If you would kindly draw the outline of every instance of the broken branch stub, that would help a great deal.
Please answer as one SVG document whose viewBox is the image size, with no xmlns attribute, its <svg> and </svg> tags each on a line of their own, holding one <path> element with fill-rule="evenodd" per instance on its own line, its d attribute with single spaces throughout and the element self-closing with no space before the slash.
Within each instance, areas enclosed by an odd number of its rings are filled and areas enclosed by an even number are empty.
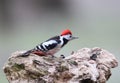
<svg viewBox="0 0 120 83">
<path fill-rule="evenodd" d="M 24 52 L 20 51 L 13 53 L 4 66 L 4 71 L 9 82 L 10 83 L 106 83 L 106 81 L 110 78 L 111 74 L 111 68 L 117 67 L 118 65 L 118 63 L 114 55 L 103 49 L 99 48 L 85 48 L 81 49 L 69 56 L 63 59 L 61 58 L 55 57 L 43 56 L 41 57 L 34 54 L 31 54 L 27 57 L 19 57 L 20 54 Z"/>
</svg>

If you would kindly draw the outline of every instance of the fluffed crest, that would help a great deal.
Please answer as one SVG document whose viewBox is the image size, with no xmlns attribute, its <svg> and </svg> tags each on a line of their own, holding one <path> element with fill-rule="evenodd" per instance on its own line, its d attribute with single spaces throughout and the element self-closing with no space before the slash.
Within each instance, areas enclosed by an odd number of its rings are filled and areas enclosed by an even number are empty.
<svg viewBox="0 0 120 83">
<path fill-rule="evenodd" d="M 72 35 L 72 32 L 68 29 L 64 30 L 61 34 L 61 36 L 69 34 Z"/>
</svg>

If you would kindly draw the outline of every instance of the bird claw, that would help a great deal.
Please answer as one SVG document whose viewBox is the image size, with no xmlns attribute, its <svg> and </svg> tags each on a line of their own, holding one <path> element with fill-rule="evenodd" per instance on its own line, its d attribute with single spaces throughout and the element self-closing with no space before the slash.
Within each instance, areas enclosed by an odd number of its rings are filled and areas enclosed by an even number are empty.
<svg viewBox="0 0 120 83">
<path fill-rule="evenodd" d="M 64 59 L 66 57 L 62 54 L 61 53 L 60 58 Z"/>
<path fill-rule="evenodd" d="M 97 56 L 97 54 L 92 54 L 93 55 L 89 57 L 91 58 L 89 59 L 96 60 Z"/>
</svg>

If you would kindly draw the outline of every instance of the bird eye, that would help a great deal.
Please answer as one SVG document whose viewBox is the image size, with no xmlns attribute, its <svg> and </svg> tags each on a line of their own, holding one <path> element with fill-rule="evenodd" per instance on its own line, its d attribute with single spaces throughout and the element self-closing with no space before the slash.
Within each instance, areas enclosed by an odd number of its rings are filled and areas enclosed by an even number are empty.
<svg viewBox="0 0 120 83">
<path fill-rule="evenodd" d="M 69 36 L 72 37 L 72 35 Z"/>
</svg>

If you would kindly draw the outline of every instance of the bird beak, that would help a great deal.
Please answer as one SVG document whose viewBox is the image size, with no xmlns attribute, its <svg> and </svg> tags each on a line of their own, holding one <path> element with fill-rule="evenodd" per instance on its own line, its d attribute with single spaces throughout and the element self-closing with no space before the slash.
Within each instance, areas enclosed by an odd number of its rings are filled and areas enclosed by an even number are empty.
<svg viewBox="0 0 120 83">
<path fill-rule="evenodd" d="M 72 37 L 72 39 L 70 40 L 77 39 L 79 38 L 77 37 Z"/>
</svg>

